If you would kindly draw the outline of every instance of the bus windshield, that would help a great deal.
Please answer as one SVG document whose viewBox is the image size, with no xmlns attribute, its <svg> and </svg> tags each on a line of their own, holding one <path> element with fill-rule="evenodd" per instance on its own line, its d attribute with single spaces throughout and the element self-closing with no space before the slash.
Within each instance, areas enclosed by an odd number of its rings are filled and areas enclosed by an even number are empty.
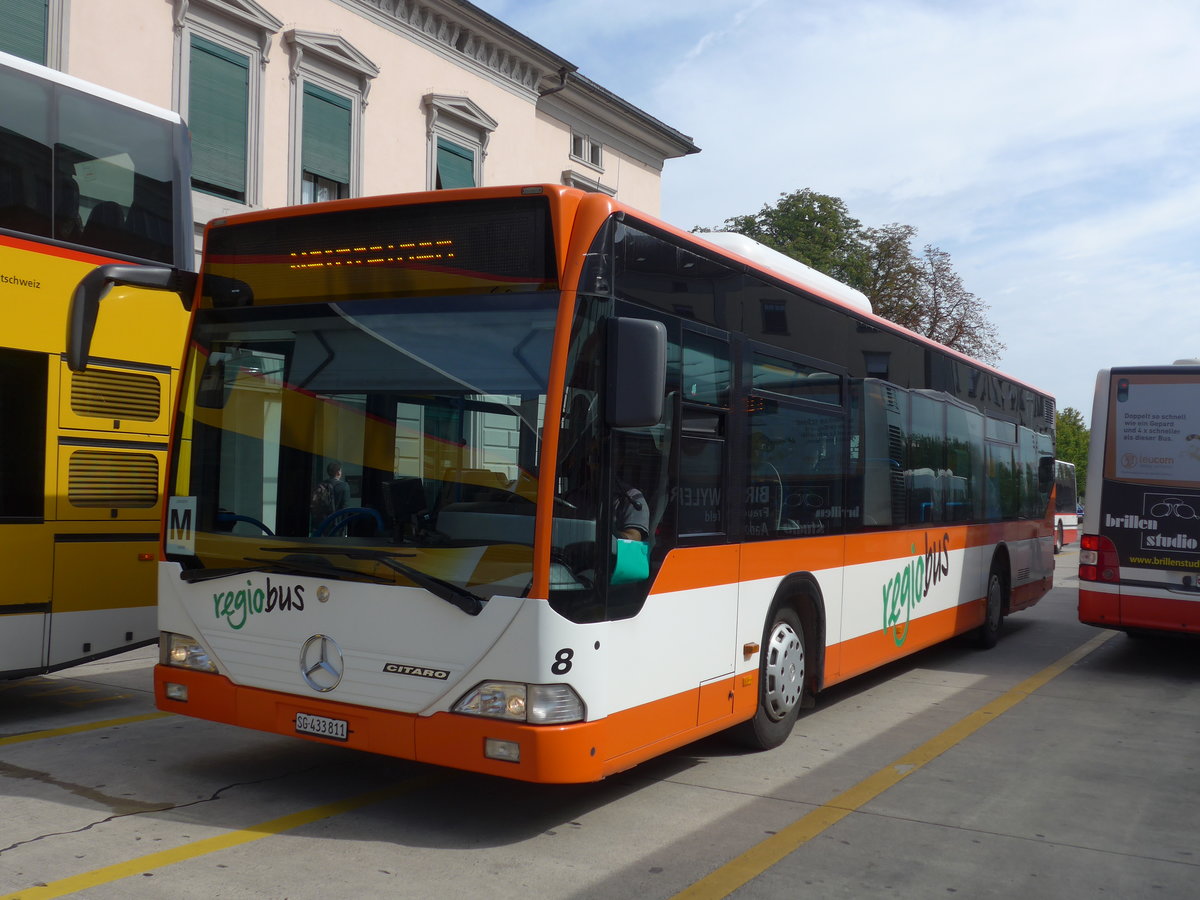
<svg viewBox="0 0 1200 900">
<path fill-rule="evenodd" d="M 195 499 L 198 529 L 196 555 L 188 564 L 214 568 L 280 566 L 296 572 L 314 566 L 351 579 L 407 583 L 405 570 L 416 570 L 462 587 L 484 585 L 493 593 L 521 594 L 530 584 L 540 416 L 544 410 L 557 293 L 545 292 L 496 295 L 379 299 L 199 312 L 190 356 L 192 432 L 176 493 Z"/>
</svg>

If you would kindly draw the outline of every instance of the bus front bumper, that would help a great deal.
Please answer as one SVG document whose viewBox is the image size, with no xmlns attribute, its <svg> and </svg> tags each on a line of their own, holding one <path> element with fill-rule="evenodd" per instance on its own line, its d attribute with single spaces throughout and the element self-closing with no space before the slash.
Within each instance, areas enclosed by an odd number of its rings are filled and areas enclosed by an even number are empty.
<svg viewBox="0 0 1200 900">
<path fill-rule="evenodd" d="M 607 756 L 601 751 L 609 737 L 610 719 L 566 725 L 537 726 L 445 712 L 424 716 L 342 703 L 237 685 L 222 675 L 187 670 L 159 664 L 154 669 L 155 701 L 158 709 L 193 717 L 416 761 L 520 780 L 543 783 L 579 783 L 597 781 L 664 750 L 661 744 L 652 752 Z M 297 730 L 315 717 L 321 722 L 344 723 L 345 737 L 323 737 Z M 498 750 L 510 758 L 492 758 Z"/>
</svg>

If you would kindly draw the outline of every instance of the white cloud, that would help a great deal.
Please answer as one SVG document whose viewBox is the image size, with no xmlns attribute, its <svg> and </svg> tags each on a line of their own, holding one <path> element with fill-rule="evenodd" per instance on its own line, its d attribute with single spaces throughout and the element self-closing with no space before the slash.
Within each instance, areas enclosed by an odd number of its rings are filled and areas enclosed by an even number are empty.
<svg viewBox="0 0 1200 900">
<path fill-rule="evenodd" d="M 1060 403 L 1089 412 L 1095 369 L 1112 364 L 1167 361 L 1200 353 L 1200 303 L 1196 303 L 1195 249 L 1200 243 L 1200 179 L 1195 152 L 1200 132 L 1200 5 L 1192 0 L 1058 0 L 737 0 L 572 2 L 493 0 L 482 6 L 580 66 L 582 72 L 696 140 L 703 153 L 666 164 L 662 216 L 682 226 L 715 225 L 805 186 L 840 197 L 867 226 L 899 221 L 919 228 L 918 240 L 948 249 L 967 288 L 986 300 L 1008 348 L 1002 365 L 1016 375 L 1060 394 Z"/>
</svg>

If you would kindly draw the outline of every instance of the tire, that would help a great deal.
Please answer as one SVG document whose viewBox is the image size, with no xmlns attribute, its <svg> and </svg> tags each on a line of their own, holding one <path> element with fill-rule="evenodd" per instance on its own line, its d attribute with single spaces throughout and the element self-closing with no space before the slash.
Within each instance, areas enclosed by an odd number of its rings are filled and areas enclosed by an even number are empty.
<svg viewBox="0 0 1200 900">
<path fill-rule="evenodd" d="M 984 623 L 975 632 L 975 642 L 981 649 L 990 649 L 996 645 L 1003 623 L 1006 590 L 1004 580 L 998 570 L 994 569 L 989 573 Z"/>
<path fill-rule="evenodd" d="M 740 743 L 754 750 L 768 750 L 783 744 L 790 734 L 801 709 L 807 678 L 804 631 L 797 613 L 791 606 L 782 606 L 775 609 L 764 632 L 760 661 L 758 706 L 754 718 L 734 728 L 733 736 Z"/>
</svg>

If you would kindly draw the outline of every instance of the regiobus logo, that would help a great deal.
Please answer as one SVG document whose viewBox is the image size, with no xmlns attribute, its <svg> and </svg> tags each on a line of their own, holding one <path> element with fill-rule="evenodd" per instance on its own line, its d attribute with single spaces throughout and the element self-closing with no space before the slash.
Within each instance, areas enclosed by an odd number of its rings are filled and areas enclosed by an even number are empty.
<svg viewBox="0 0 1200 900">
<path fill-rule="evenodd" d="M 924 536 L 925 551 L 921 554 L 914 543 L 911 548 L 912 559 L 882 586 L 883 618 L 883 632 L 890 635 L 897 646 L 902 646 L 906 641 L 913 612 L 930 591 L 942 578 L 950 573 L 949 557 L 950 535 L 944 532 L 940 540 L 930 541 L 928 534 Z"/>
</svg>

